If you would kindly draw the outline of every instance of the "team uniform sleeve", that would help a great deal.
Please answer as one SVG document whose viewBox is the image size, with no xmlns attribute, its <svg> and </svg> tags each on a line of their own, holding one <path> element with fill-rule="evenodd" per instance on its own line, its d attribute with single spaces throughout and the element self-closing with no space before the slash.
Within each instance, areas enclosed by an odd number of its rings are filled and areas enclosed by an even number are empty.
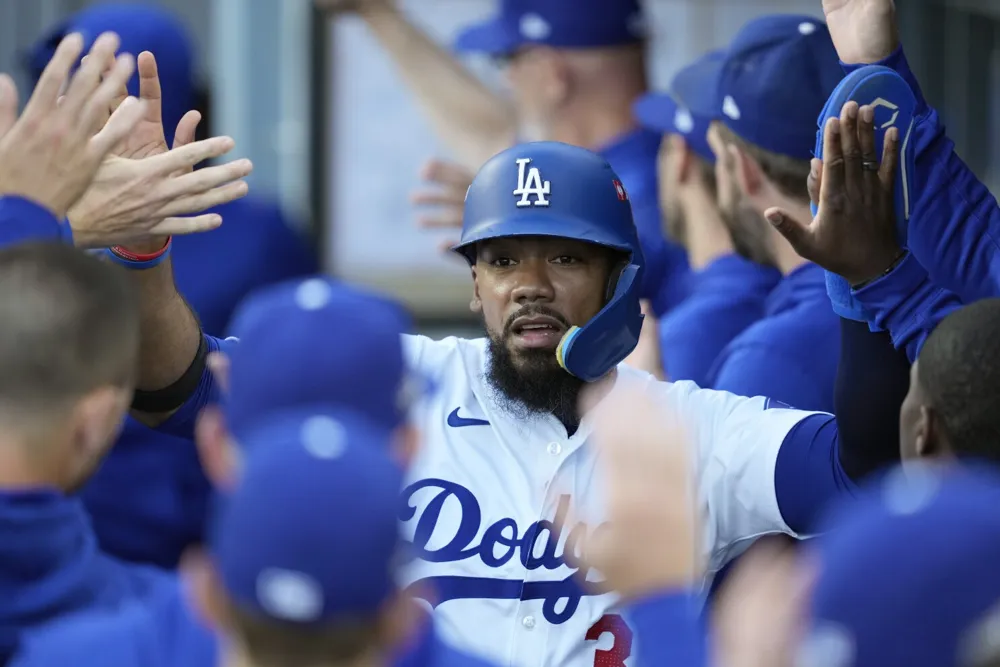
<svg viewBox="0 0 1000 667">
<path fill-rule="evenodd" d="M 911 363 L 917 359 L 920 350 L 930 334 L 940 321 L 963 305 L 957 296 L 932 282 L 925 269 L 911 252 L 890 273 L 852 292 L 857 299 L 873 317 L 872 325 L 879 330 L 888 331 L 896 348 L 905 350 Z"/>
<path fill-rule="evenodd" d="M 198 415 L 205 406 L 219 403 L 221 388 L 210 369 L 206 367 L 203 371 L 198 385 L 194 392 L 184 404 L 164 422 L 158 426 L 156 430 L 184 439 L 193 440 L 195 423 Z M 203 333 L 209 354 L 216 352 L 227 353 L 240 342 L 234 337 L 222 339 Z"/>
<path fill-rule="evenodd" d="M 71 228 L 67 222 L 61 221 L 46 208 L 30 200 L 15 196 L 0 196 L 0 248 L 30 241 L 54 241 L 73 244 Z"/>
<path fill-rule="evenodd" d="M 768 534 L 783 533 L 798 537 L 797 532 L 785 521 L 779 503 L 775 485 L 775 472 L 779 454 L 786 440 L 798 424 L 818 413 L 795 410 L 764 397 L 746 398 L 728 392 L 702 389 L 690 382 L 679 382 L 668 385 L 682 414 L 688 418 L 698 458 L 699 490 L 707 521 L 706 537 L 710 551 L 710 569 L 718 570 L 757 538 Z"/>
</svg>

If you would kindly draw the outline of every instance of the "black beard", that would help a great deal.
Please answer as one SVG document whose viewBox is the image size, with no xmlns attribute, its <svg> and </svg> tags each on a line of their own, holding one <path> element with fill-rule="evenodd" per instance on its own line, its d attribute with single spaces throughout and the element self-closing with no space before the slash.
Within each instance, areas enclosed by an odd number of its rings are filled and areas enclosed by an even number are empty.
<svg viewBox="0 0 1000 667">
<path fill-rule="evenodd" d="M 499 408 L 519 422 L 541 414 L 552 414 L 562 422 L 571 436 L 579 425 L 578 408 L 578 397 L 585 383 L 567 372 L 559 366 L 554 351 L 545 349 L 523 350 L 516 361 L 505 341 L 509 340 L 511 324 L 516 318 L 529 313 L 521 311 L 509 320 L 503 335 L 499 337 L 489 331 L 489 359 L 487 367 L 486 378 L 493 390 L 493 397 Z M 561 321 L 565 318 L 550 310 L 533 307 L 530 312 L 555 317 Z"/>
</svg>

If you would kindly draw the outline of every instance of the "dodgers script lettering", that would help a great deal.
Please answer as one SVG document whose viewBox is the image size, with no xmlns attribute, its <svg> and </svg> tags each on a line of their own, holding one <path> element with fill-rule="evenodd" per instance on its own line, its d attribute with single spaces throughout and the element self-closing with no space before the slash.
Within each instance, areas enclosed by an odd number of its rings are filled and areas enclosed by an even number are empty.
<svg viewBox="0 0 1000 667">
<path fill-rule="evenodd" d="M 564 527 L 568 532 L 560 550 L 563 534 L 558 525 L 569 509 L 570 496 L 566 495 L 560 497 L 554 521 L 546 519 L 533 522 L 521 533 L 515 520 L 507 516 L 486 526 L 480 541 L 475 541 L 482 527 L 482 509 L 472 491 L 461 485 L 447 480 L 431 478 L 417 481 L 403 490 L 400 519 L 405 522 L 416 521 L 412 546 L 413 556 L 432 563 L 456 562 L 477 557 L 487 568 L 501 568 L 516 557 L 527 571 L 542 569 L 554 571 L 567 566 L 570 570 L 566 577 L 545 581 L 452 575 L 428 577 L 413 583 L 430 585 L 435 590 L 436 604 L 455 599 L 483 599 L 544 600 L 543 613 L 546 620 L 554 625 L 564 623 L 575 613 L 583 596 L 607 593 L 601 582 L 587 583 L 586 590 L 577 583 L 590 575 L 590 570 L 580 570 L 578 558 L 583 552 L 588 534 L 588 525 L 581 523 Z M 448 500 L 458 503 L 461 511 L 457 526 L 441 527 L 441 513 Z M 434 549 L 428 547 L 437 529 L 454 535 L 443 545 Z M 435 491 L 420 513 L 413 501 L 416 494 L 429 489 Z"/>
</svg>

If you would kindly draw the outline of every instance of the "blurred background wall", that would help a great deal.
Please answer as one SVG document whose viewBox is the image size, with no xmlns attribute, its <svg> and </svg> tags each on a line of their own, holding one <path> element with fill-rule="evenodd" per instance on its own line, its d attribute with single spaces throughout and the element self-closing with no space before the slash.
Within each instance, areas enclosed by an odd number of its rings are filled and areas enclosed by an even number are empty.
<svg viewBox="0 0 1000 667">
<path fill-rule="evenodd" d="M 452 329 L 469 326 L 467 268 L 435 249 L 444 236 L 416 230 L 406 196 L 417 184 L 417 169 L 427 157 L 445 156 L 384 56 L 359 22 L 351 18 L 328 22 L 313 11 L 311 0 L 135 0 L 167 5 L 184 19 L 196 40 L 201 76 L 213 94 L 213 131 L 235 136 L 239 154 L 254 159 L 253 188 L 278 196 L 290 213 L 305 221 L 320 246 L 328 271 L 389 289 L 406 300 L 425 324 Z M 1000 177 L 1000 0 L 896 0 L 907 52 L 929 99 L 941 112 L 961 155 L 996 192 Z M 820 0 L 647 0 L 653 36 L 653 83 L 663 87 L 677 68 L 704 51 L 724 44 L 746 20 L 762 12 L 820 13 Z M 89 4 L 91 0 L 0 0 L 0 68 L 16 76 L 24 100 L 29 92 L 21 61 L 25 49 L 62 18 Z M 494 0 L 400 0 L 413 17 L 437 38 L 447 43 L 461 26 L 489 14 Z M 497 73 L 488 62 L 470 61 L 485 78 L 496 81 Z"/>
</svg>

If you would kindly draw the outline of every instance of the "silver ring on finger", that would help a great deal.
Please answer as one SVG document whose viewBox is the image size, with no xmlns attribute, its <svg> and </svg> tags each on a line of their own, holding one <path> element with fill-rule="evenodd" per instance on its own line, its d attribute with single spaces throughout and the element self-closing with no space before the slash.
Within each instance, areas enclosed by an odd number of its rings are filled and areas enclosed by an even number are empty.
<svg viewBox="0 0 1000 667">
<path fill-rule="evenodd" d="M 861 167 L 863 171 L 873 172 L 877 172 L 879 169 L 879 162 L 876 160 L 863 159 L 861 163 Z"/>
</svg>

